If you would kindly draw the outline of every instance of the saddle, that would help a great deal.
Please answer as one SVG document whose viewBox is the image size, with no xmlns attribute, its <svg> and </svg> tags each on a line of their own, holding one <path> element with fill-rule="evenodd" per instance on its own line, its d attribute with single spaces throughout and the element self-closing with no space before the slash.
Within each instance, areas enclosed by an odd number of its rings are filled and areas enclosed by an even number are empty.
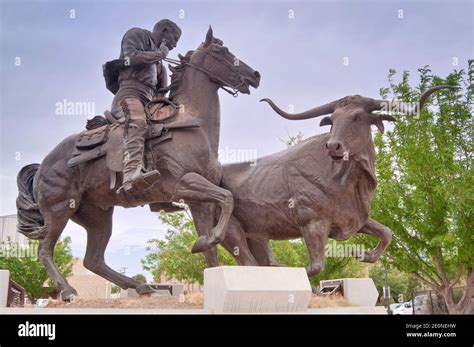
<svg viewBox="0 0 474 347">
<path fill-rule="evenodd" d="M 66 164 L 70 167 L 74 167 L 78 165 L 101 157 L 106 155 L 106 164 L 111 174 L 111 182 L 110 189 L 114 189 L 116 182 L 116 174 L 123 171 L 123 152 L 124 120 L 115 118 L 110 111 L 105 111 L 104 116 L 97 116 L 87 122 L 86 130 L 81 132 L 77 137 L 72 157 Z M 182 121 L 177 121 L 166 123 L 164 121 L 169 119 L 177 113 L 177 107 L 170 107 L 158 102 L 152 101 L 146 106 L 148 129 L 145 138 L 145 148 L 149 148 L 149 141 L 153 140 L 155 144 L 171 140 L 173 134 L 173 130 L 179 129 L 199 127 L 199 121 L 196 117 Z"/>
<path fill-rule="evenodd" d="M 149 102 L 145 105 L 145 112 L 147 116 L 148 121 L 152 123 L 155 122 L 163 122 L 172 118 L 178 113 L 179 107 L 170 100 L 166 98 L 160 98 L 162 99 L 153 100 Z"/>
</svg>

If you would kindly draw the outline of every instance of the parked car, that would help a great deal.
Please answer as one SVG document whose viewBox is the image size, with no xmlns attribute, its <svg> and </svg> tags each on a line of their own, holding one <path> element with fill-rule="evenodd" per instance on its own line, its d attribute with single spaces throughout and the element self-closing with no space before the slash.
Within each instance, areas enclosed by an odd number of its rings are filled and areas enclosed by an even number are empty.
<svg viewBox="0 0 474 347">
<path fill-rule="evenodd" d="M 409 302 L 405 302 L 397 305 L 400 305 L 392 310 L 392 311 L 394 315 L 409 314 L 413 314 L 412 306 L 412 302 L 410 300 Z"/>
<path fill-rule="evenodd" d="M 409 301 L 401 304 L 397 304 L 400 305 L 392 310 L 392 314 L 413 314 L 412 300 Z M 415 314 L 421 314 L 426 313 L 425 308 L 426 302 L 424 294 L 419 296 L 417 296 L 413 299 L 415 307 Z"/>
<path fill-rule="evenodd" d="M 406 303 L 392 303 L 394 304 L 390 304 L 390 310 L 393 311 L 396 309 L 397 309 L 404 304 Z"/>
</svg>

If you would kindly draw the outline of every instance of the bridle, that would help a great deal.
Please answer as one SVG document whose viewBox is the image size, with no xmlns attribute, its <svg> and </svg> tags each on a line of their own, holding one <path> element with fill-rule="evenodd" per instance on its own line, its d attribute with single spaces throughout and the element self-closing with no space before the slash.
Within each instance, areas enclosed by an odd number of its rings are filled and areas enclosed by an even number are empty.
<svg viewBox="0 0 474 347">
<path fill-rule="evenodd" d="M 230 94 L 234 97 L 238 97 L 238 88 L 246 82 L 240 77 L 240 83 L 231 87 L 229 90 L 225 85 L 231 85 L 231 83 L 217 76 L 212 72 L 194 64 L 186 61 L 185 65 L 191 67 L 204 73 L 208 76 L 211 81 L 219 85 L 219 87 Z M 233 73 L 240 75 L 237 67 L 232 63 L 226 60 L 221 57 L 214 54 L 205 49 L 198 48 L 196 51 L 200 51 L 211 57 L 216 60 L 227 65 Z M 162 59 L 169 63 L 178 65 L 181 64 L 181 61 L 174 59 L 168 58 Z"/>
</svg>

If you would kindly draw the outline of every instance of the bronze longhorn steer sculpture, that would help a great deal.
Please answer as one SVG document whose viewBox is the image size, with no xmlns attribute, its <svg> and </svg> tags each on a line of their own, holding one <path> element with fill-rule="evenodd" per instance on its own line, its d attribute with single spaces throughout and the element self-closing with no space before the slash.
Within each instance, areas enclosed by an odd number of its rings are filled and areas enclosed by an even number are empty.
<svg viewBox="0 0 474 347">
<path fill-rule="evenodd" d="M 276 265 L 269 244 L 269 240 L 284 240 L 304 238 L 309 254 L 310 262 L 307 272 L 309 276 L 317 275 L 324 269 L 325 249 L 328 239 L 347 240 L 359 232 L 377 237 L 380 241 L 373 251 L 362 253 L 361 261 L 372 263 L 378 260 L 391 242 L 392 236 L 389 228 L 370 218 L 370 205 L 377 183 L 375 169 L 375 153 L 371 132 L 371 125 L 375 125 L 380 131 L 384 131 L 383 121 L 395 121 L 395 117 L 383 111 L 389 108 L 403 109 L 410 114 L 418 113 L 429 95 L 437 90 L 451 86 L 436 86 L 424 92 L 416 106 L 411 108 L 400 102 L 392 102 L 390 106 L 388 100 L 376 100 L 356 95 L 346 97 L 299 114 L 289 114 L 281 110 L 270 99 L 263 99 L 282 117 L 292 120 L 301 120 L 332 114 L 323 118 L 319 125 L 331 125 L 331 132 L 314 136 L 286 150 L 258 159 L 255 167 L 245 163 L 225 164 L 221 187 L 232 191 L 234 199 L 234 210 L 222 245 L 234 256 L 240 265 Z M 218 264 L 214 249 L 205 252 L 210 267 Z"/>
<path fill-rule="evenodd" d="M 87 248 L 84 260 L 84 267 L 123 288 L 135 288 L 140 294 L 154 291 L 149 285 L 140 283 L 113 270 L 105 264 L 104 253 L 112 232 L 112 217 L 115 206 L 131 207 L 154 203 L 172 210 L 171 202 L 183 200 L 193 208 L 202 204 L 216 205 L 220 208 L 216 223 L 205 224 L 210 230 L 200 230 L 206 237 L 199 239 L 194 251 L 199 251 L 215 245 L 224 237 L 233 207 L 233 200 L 231 192 L 218 186 L 222 175 L 222 168 L 218 161 L 218 153 L 220 122 L 220 111 L 218 91 L 220 87 L 229 87 L 246 94 L 250 93 L 249 86 L 259 87 L 260 74 L 242 61 L 235 65 L 236 58 L 209 29 L 205 41 L 194 51 L 189 52 L 173 70 L 170 98 L 181 109 L 171 121 L 175 122 L 188 122 L 195 117 L 199 119 L 200 127 L 172 130 L 172 140 L 159 143 L 152 139 L 147 143 L 151 151 L 147 157 L 154 159 L 147 164 L 147 170 L 158 168 L 162 175 L 157 185 L 134 196 L 127 196 L 112 189 L 105 156 L 71 167 L 67 164 L 75 149 L 77 134 L 69 136 L 48 154 L 40 165 L 32 164 L 23 168 L 18 175 L 19 196 L 17 200 L 18 216 L 18 230 L 30 238 L 39 239 L 39 257 L 61 292 L 62 299 L 66 300 L 77 294 L 58 270 L 53 259 L 54 246 L 70 218 L 87 230 Z M 120 174 L 116 184 L 121 185 L 122 178 Z"/>
</svg>

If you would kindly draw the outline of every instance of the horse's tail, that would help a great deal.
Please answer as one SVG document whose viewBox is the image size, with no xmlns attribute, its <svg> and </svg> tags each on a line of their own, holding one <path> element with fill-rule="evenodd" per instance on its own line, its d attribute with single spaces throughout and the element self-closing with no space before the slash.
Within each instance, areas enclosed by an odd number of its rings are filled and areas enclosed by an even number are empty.
<svg viewBox="0 0 474 347">
<path fill-rule="evenodd" d="M 18 222 L 17 227 L 17 231 L 31 239 L 43 239 L 46 231 L 46 228 L 44 224 L 44 218 L 34 197 L 33 190 L 33 181 L 40 165 L 41 164 L 30 164 L 21 169 L 17 177 L 17 183 L 19 194 L 16 201 L 17 211 L 17 218 Z"/>
</svg>

